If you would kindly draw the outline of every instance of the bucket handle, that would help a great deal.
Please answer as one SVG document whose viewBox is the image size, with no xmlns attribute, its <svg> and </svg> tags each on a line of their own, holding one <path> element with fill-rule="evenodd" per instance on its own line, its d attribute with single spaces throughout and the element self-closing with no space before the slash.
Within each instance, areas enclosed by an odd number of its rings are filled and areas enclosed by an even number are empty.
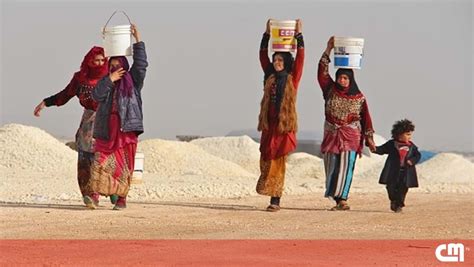
<svg viewBox="0 0 474 267">
<path fill-rule="evenodd" d="M 103 33 L 104 35 L 106 27 L 114 15 L 118 12 L 120 12 L 124 14 L 127 18 L 131 26 L 132 23 L 129 17 L 124 11 L 120 10 L 120 11 L 117 10 L 114 12 L 113 13 L 107 21 L 103 28 L 102 34 Z"/>
</svg>

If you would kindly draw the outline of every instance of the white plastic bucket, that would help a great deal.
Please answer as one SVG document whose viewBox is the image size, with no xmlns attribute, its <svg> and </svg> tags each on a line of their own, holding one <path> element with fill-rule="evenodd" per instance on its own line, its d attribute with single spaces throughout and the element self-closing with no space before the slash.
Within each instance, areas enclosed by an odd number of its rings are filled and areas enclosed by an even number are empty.
<svg viewBox="0 0 474 267">
<path fill-rule="evenodd" d="M 109 19 L 106 24 L 102 29 L 103 37 L 103 44 L 106 57 L 117 56 L 128 56 L 132 55 L 132 38 L 131 25 L 116 25 L 118 26 L 106 27 L 112 17 L 118 12 L 116 10 Z M 128 17 L 123 11 L 119 11 L 121 12 Z M 129 20 L 130 24 L 131 24 L 130 19 Z"/>
<path fill-rule="evenodd" d="M 294 37 L 296 26 L 296 20 L 270 20 L 271 40 L 271 50 L 274 52 L 295 52 L 297 47 L 296 43 L 296 39 Z"/>
<path fill-rule="evenodd" d="M 335 68 L 343 68 L 360 69 L 361 67 L 363 52 L 364 40 L 363 38 L 341 37 L 334 37 L 334 64 Z"/>
<path fill-rule="evenodd" d="M 135 160 L 134 169 L 132 177 L 132 183 L 142 183 L 143 174 L 144 168 L 144 154 L 139 152 L 137 152 L 135 156 Z"/>
</svg>

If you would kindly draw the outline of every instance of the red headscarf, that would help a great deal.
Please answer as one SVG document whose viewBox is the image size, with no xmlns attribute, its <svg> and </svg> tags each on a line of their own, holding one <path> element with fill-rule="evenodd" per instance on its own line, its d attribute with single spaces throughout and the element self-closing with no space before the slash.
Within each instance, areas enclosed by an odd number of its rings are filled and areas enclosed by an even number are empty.
<svg viewBox="0 0 474 267">
<path fill-rule="evenodd" d="M 104 54 L 104 50 L 102 47 L 94 46 L 85 56 L 81 64 L 80 70 L 77 74 L 76 78 L 77 77 L 80 83 L 90 85 L 94 85 L 103 77 L 108 74 L 108 61 Z M 93 61 L 98 54 L 104 56 L 104 64 L 101 66 L 96 66 Z"/>
</svg>

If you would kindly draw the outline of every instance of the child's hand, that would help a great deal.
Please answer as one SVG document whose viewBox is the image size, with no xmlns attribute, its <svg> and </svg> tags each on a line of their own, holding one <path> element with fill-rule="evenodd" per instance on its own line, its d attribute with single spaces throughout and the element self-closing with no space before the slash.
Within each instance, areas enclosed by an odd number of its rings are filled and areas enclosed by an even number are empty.
<svg viewBox="0 0 474 267">
<path fill-rule="evenodd" d="M 407 160 L 407 164 L 410 166 L 413 166 L 413 163 L 409 160 Z"/>
</svg>

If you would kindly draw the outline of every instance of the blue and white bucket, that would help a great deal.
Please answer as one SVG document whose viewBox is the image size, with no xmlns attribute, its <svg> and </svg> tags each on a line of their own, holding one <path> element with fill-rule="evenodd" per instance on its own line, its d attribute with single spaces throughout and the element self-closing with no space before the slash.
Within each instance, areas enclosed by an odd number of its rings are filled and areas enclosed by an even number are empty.
<svg viewBox="0 0 474 267">
<path fill-rule="evenodd" d="M 334 37 L 334 64 L 335 68 L 341 68 L 360 69 L 361 67 L 363 52 L 364 40 L 363 38 L 341 37 Z"/>
</svg>

